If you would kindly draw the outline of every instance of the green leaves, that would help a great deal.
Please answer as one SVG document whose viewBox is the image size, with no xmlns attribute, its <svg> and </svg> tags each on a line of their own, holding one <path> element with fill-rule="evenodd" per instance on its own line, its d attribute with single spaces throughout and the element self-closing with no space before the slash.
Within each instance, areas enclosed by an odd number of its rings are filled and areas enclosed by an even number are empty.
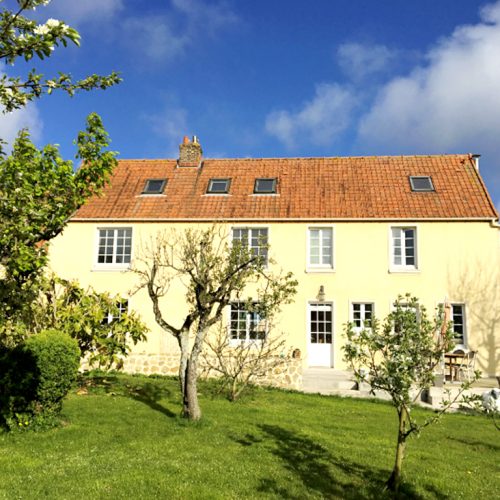
<svg viewBox="0 0 500 500">
<path fill-rule="evenodd" d="M 118 305 L 122 298 L 105 293 L 98 293 L 90 288 L 85 290 L 80 287 L 77 282 L 64 280 L 53 276 L 43 280 L 38 298 L 33 305 L 32 315 L 33 319 L 31 327 L 34 333 L 47 328 L 53 328 L 65 332 L 78 341 L 81 354 L 90 364 L 96 364 L 100 367 L 108 367 L 119 364 L 123 357 L 127 355 L 132 344 L 145 340 L 147 328 L 134 312 L 120 312 Z"/>
<path fill-rule="evenodd" d="M 49 18 L 45 23 L 39 24 L 34 20 L 22 15 L 24 11 L 34 9 L 40 5 L 46 5 L 48 1 L 25 0 L 18 1 L 19 10 L 14 12 L 4 8 L 0 13 L 0 60 L 11 66 L 20 58 L 27 62 L 37 59 L 43 60 L 51 56 L 57 47 L 67 47 L 69 43 L 80 46 L 80 37 L 78 31 L 59 20 Z M 45 78 L 43 74 L 33 69 L 23 76 L 2 75 L 0 79 L 0 104 L 3 108 L 4 114 L 23 107 L 30 102 L 46 94 L 50 95 L 55 90 L 61 90 L 71 96 L 80 91 L 89 91 L 95 89 L 105 89 L 122 81 L 117 73 L 113 72 L 105 76 L 101 76 L 94 74 L 78 80 L 73 80 L 70 74 L 60 72 L 57 77 Z"/>
</svg>

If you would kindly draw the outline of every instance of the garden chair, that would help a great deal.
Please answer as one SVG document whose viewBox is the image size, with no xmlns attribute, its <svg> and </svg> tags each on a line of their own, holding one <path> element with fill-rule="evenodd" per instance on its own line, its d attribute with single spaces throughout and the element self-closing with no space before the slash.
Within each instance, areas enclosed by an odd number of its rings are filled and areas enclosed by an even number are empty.
<svg viewBox="0 0 500 500">
<path fill-rule="evenodd" d="M 463 380 L 464 378 L 469 382 L 473 379 L 475 371 L 475 362 L 477 351 L 467 351 L 461 363 L 457 369 L 457 376 L 458 380 Z"/>
</svg>

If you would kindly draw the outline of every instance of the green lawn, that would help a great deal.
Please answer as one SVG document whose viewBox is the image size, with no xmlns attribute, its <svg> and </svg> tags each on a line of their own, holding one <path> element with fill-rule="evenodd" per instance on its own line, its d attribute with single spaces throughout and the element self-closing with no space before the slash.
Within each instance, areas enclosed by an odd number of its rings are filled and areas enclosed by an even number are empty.
<svg viewBox="0 0 500 500">
<path fill-rule="evenodd" d="M 191 424 L 178 417 L 179 407 L 176 381 L 171 378 L 108 377 L 112 384 L 100 385 L 88 395 L 71 394 L 64 406 L 65 427 L 42 433 L 0 434 L 0 498 L 16 499 L 63 498 L 79 499 L 206 498 L 381 498 L 383 484 L 390 472 L 393 462 L 396 421 L 394 409 L 385 403 L 290 393 L 274 390 L 255 390 L 236 404 L 212 395 L 213 386 L 207 385 L 201 388 L 201 401 L 204 417 L 201 423 Z M 404 473 L 404 496 L 409 498 L 494 499 L 499 490 L 500 434 L 489 421 L 481 416 L 447 415 L 442 422 L 424 431 L 421 438 L 410 440 Z"/>
</svg>

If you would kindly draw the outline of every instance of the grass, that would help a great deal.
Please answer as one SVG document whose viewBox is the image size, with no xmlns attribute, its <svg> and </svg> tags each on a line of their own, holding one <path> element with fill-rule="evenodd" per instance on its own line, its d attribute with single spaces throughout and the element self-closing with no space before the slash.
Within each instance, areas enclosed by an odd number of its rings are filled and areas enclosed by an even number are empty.
<svg viewBox="0 0 500 500">
<path fill-rule="evenodd" d="M 204 417 L 200 423 L 190 423 L 178 417 L 179 405 L 176 380 L 167 378 L 113 375 L 97 380 L 88 395 L 70 394 L 64 406 L 65 426 L 42 433 L 0 433 L 0 498 L 41 499 L 159 498 L 180 499 L 238 498 L 354 498 L 359 499 L 384 498 L 383 485 L 392 467 L 397 423 L 394 409 L 386 403 L 256 389 L 240 402 L 232 403 L 213 395 L 215 386 L 208 384 L 201 387 L 201 401 Z M 403 498 L 495 498 L 499 490 L 498 460 L 500 448 L 498 430 L 484 417 L 455 414 L 445 416 L 442 422 L 425 430 L 421 437 L 409 442 L 404 471 Z"/>
</svg>

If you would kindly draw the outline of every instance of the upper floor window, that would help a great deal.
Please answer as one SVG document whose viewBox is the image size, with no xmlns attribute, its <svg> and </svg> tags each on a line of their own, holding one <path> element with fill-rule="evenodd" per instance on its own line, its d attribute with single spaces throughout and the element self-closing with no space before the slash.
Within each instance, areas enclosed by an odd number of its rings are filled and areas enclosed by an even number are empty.
<svg viewBox="0 0 500 500">
<path fill-rule="evenodd" d="M 148 179 L 145 184 L 142 194 L 162 194 L 164 190 L 166 183 L 166 179 Z"/>
<path fill-rule="evenodd" d="M 124 228 L 111 228 L 99 229 L 99 240 L 98 247 L 97 264 L 102 265 L 110 265 L 125 266 L 130 263 L 131 259 L 132 228 L 122 227 Z"/>
<path fill-rule="evenodd" d="M 308 233 L 308 267 L 315 268 L 333 268 L 333 228 L 309 228 Z"/>
<path fill-rule="evenodd" d="M 255 180 L 254 191 L 255 194 L 272 194 L 276 193 L 276 189 L 277 179 L 275 178 L 259 178 Z"/>
<path fill-rule="evenodd" d="M 354 328 L 359 330 L 363 329 L 367 329 L 372 327 L 372 323 L 374 310 L 374 303 L 352 303 L 352 311 L 351 311 Z"/>
<path fill-rule="evenodd" d="M 230 179 L 210 179 L 207 190 L 207 194 L 227 194 L 229 191 Z"/>
<path fill-rule="evenodd" d="M 233 242 L 240 242 L 242 246 L 247 247 L 252 254 L 261 258 L 262 258 L 264 265 L 267 265 L 268 259 L 268 228 L 232 228 L 232 238 Z"/>
<path fill-rule="evenodd" d="M 431 176 L 410 176 L 409 178 L 412 191 L 419 192 L 428 192 L 435 191 L 432 181 Z"/>
<path fill-rule="evenodd" d="M 417 270 L 417 252 L 416 227 L 391 227 L 391 267 L 395 270 Z"/>
<path fill-rule="evenodd" d="M 230 336 L 231 340 L 240 341 L 264 340 L 266 333 L 266 323 L 262 316 L 257 311 L 248 311 L 246 302 L 233 302 L 230 306 Z"/>
</svg>

